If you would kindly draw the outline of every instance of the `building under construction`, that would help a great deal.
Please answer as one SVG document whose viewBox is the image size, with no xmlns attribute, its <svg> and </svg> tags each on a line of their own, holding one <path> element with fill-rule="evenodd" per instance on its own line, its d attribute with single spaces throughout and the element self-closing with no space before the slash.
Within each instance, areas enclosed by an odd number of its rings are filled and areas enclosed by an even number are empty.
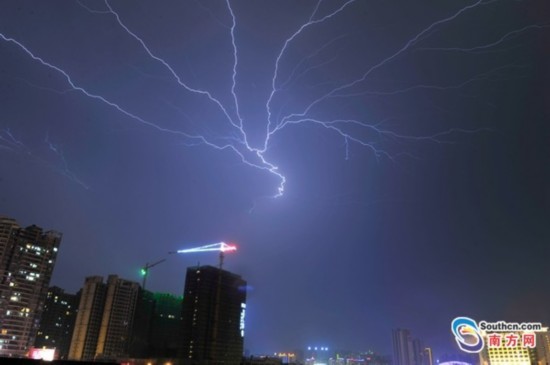
<svg viewBox="0 0 550 365">
<path fill-rule="evenodd" d="M 184 364 L 193 365 L 237 365 L 241 363 L 243 354 L 244 326 L 246 310 L 246 282 L 240 276 L 213 266 L 195 266 L 187 269 L 184 293 L 182 316 L 183 320 L 182 326 L 183 330 L 180 354 Z"/>
</svg>

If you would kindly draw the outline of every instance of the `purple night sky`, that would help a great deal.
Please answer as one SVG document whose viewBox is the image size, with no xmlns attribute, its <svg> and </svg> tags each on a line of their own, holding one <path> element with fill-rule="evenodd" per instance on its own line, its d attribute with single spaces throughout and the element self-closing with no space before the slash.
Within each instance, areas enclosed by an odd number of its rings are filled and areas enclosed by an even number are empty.
<svg viewBox="0 0 550 365">
<path fill-rule="evenodd" d="M 550 249 L 550 4 L 546 1 L 479 0 L 409 2 L 307 0 L 117 1 L 4 1 L 0 21 L 0 214 L 64 233 L 52 284 L 76 293 L 86 276 L 115 274 L 139 282 L 139 267 L 168 256 L 167 261 L 151 269 L 148 290 L 182 294 L 186 266 L 217 263 L 217 254 L 167 255 L 169 251 L 223 241 L 237 243 L 239 252 L 227 255 L 226 268 L 243 276 L 249 282 L 245 347 L 254 353 L 279 351 L 313 345 L 391 353 L 391 328 L 408 328 L 439 354 L 456 350 L 449 327 L 454 316 L 466 315 L 479 320 L 539 321 L 550 325 L 548 272 Z"/>
</svg>

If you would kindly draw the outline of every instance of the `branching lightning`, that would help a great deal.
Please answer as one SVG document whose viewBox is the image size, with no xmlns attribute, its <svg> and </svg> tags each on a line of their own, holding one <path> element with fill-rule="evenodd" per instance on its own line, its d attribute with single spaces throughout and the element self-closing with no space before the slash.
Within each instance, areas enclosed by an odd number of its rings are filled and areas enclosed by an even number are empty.
<svg viewBox="0 0 550 365">
<path fill-rule="evenodd" d="M 61 148 L 50 141 L 47 134 L 44 142 L 48 145 L 49 149 L 53 152 L 60 158 L 62 165 L 62 169 L 60 169 L 60 173 L 72 181 L 78 184 L 88 191 L 90 187 L 76 176 L 69 168 L 67 161 Z"/>
<path fill-rule="evenodd" d="M 3 149 L 15 152 L 27 151 L 27 147 L 19 140 L 15 138 L 9 128 L 0 131 L 0 149 Z"/>
<path fill-rule="evenodd" d="M 218 110 L 228 124 L 232 133 L 215 139 L 188 131 L 163 127 L 160 123 L 143 118 L 122 105 L 75 82 L 73 77 L 61 67 L 32 51 L 22 42 L 0 32 L 0 40 L 10 44 L 46 68 L 53 71 L 64 79 L 71 89 L 62 92 L 74 91 L 114 109 L 134 121 L 157 131 L 183 137 L 188 145 L 203 144 L 220 151 L 231 151 L 245 164 L 253 168 L 265 171 L 277 178 L 278 184 L 274 198 L 284 195 L 287 180 L 268 152 L 274 137 L 282 130 L 292 126 L 307 125 L 320 127 L 343 138 L 346 159 L 350 159 L 350 146 L 354 144 L 369 149 L 375 157 L 393 161 L 399 154 L 390 153 L 372 139 L 373 135 L 380 139 L 416 142 L 430 142 L 439 144 L 452 143 L 448 138 L 452 135 L 478 133 L 490 129 L 486 128 L 471 129 L 454 128 L 425 135 L 408 135 L 385 127 L 383 122 L 371 122 L 343 116 L 336 119 L 326 119 L 313 115 L 313 111 L 329 100 L 340 98 L 351 98 L 363 95 L 389 96 L 421 90 L 446 91 L 464 88 L 471 84 L 487 80 L 500 69 L 522 67 L 517 65 L 507 65 L 470 76 L 467 80 L 448 85 L 418 84 L 390 90 L 368 89 L 367 84 L 373 74 L 413 49 L 446 52 L 452 51 L 474 53 L 491 50 L 524 33 L 550 27 L 549 23 L 527 25 L 500 35 L 497 39 L 469 47 L 417 47 L 420 43 L 428 38 L 443 25 L 450 23 L 476 8 L 494 3 L 499 0 L 478 0 L 457 10 L 450 14 L 423 27 L 394 50 L 371 65 L 354 78 L 332 87 L 320 96 L 309 102 L 299 111 L 275 115 L 273 106 L 276 94 L 284 92 L 292 83 L 310 71 L 333 61 L 338 55 L 315 65 L 308 65 L 309 61 L 343 39 L 346 35 L 338 36 L 326 42 L 313 53 L 297 62 L 286 76 L 282 74 L 281 63 L 297 39 L 334 19 L 342 16 L 356 5 L 356 0 L 346 0 L 340 6 L 324 15 L 320 14 L 322 0 L 316 2 L 308 19 L 285 39 L 274 60 L 271 85 L 265 105 L 265 133 L 261 146 L 253 146 L 249 141 L 249 133 L 243 121 L 238 91 L 239 67 L 238 13 L 234 11 L 231 0 L 224 0 L 231 23 L 227 25 L 208 8 L 204 8 L 228 33 L 232 54 L 229 92 L 232 100 L 226 105 L 210 91 L 192 85 L 165 59 L 160 55 L 124 22 L 124 17 L 106 0 L 104 10 L 93 9 L 77 0 L 78 5 L 88 12 L 103 17 L 111 17 L 116 24 L 133 42 L 137 42 L 148 57 L 161 65 L 182 90 L 184 95 L 193 94 L 204 98 Z M 24 147 L 8 130 L 0 131 L 0 148 L 12 150 Z M 61 158 L 66 176 L 84 187 L 89 188 L 71 173 L 61 149 L 46 138 L 49 149 Z M 356 132 L 356 128 L 369 132 L 369 138 Z"/>
<path fill-rule="evenodd" d="M 61 161 L 61 168 L 56 164 L 52 163 L 41 157 L 20 140 L 15 137 L 9 128 L 0 131 L 0 150 L 6 150 L 23 156 L 27 159 L 33 162 L 43 166 L 56 172 L 67 178 L 74 183 L 77 184 L 88 191 L 91 187 L 81 180 L 70 170 L 66 159 L 60 147 L 51 142 L 47 134 L 44 141 L 49 150 L 53 152 Z M 48 90 L 54 92 L 56 90 Z"/>
<path fill-rule="evenodd" d="M 367 79 L 373 72 L 394 60 L 408 50 L 439 25 L 450 22 L 458 17 L 463 13 L 478 6 L 487 4 L 493 1 L 483 2 L 482 0 L 478 0 L 477 2 L 462 8 L 457 11 L 452 15 L 443 19 L 436 21 L 423 29 L 413 37 L 406 42 L 402 47 L 389 56 L 383 59 L 371 67 L 359 78 L 333 89 L 315 100 L 308 105 L 302 113 L 293 113 L 283 117 L 274 130 L 273 133 L 283 128 L 294 118 L 305 118 L 311 109 L 325 100 L 335 95 L 339 92 L 350 88 L 367 80 Z"/>
<path fill-rule="evenodd" d="M 276 59 L 274 72 L 272 80 L 272 91 L 266 103 L 267 115 L 268 115 L 267 132 L 267 137 L 264 144 L 263 150 L 266 151 L 271 131 L 272 118 L 271 109 L 271 103 L 275 94 L 277 91 L 277 87 L 276 83 L 277 81 L 280 61 L 291 42 L 303 32 L 307 28 L 313 25 L 321 23 L 333 17 L 344 10 L 348 6 L 356 0 L 349 0 L 336 10 L 318 20 L 313 20 L 316 13 L 321 2 L 319 1 L 308 21 L 305 23 L 295 32 L 291 36 L 285 40 L 284 44 L 279 53 Z"/>
<path fill-rule="evenodd" d="M 472 53 L 481 52 L 491 48 L 495 47 L 504 43 L 508 40 L 518 36 L 530 30 L 537 29 L 539 30 L 550 27 L 550 24 L 532 24 L 534 25 L 529 25 L 516 30 L 511 31 L 505 34 L 498 39 L 492 42 L 472 47 L 426 47 L 421 49 L 423 50 L 446 51 L 450 51 Z"/>
</svg>

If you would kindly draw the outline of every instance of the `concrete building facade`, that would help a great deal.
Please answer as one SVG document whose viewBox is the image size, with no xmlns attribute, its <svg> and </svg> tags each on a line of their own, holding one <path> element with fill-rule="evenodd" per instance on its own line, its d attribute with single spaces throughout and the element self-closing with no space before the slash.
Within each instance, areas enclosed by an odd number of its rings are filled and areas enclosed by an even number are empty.
<svg viewBox="0 0 550 365">
<path fill-rule="evenodd" d="M 138 283 L 122 279 L 115 275 L 110 275 L 105 284 L 102 277 L 96 276 L 86 278 L 82 292 L 69 352 L 69 360 L 106 360 L 127 357 L 129 351 L 134 315 L 140 287 Z"/>
<path fill-rule="evenodd" d="M 55 348 L 58 359 L 67 359 L 79 302 L 79 293 L 75 294 L 71 294 L 67 293 L 61 288 L 55 286 L 49 288 L 46 299 L 34 347 L 39 348 Z"/>
</svg>

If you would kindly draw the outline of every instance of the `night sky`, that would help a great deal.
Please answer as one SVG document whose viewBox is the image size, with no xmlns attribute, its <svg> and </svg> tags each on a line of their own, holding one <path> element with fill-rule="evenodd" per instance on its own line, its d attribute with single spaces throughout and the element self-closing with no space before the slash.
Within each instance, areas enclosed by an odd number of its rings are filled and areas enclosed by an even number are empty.
<svg viewBox="0 0 550 365">
<path fill-rule="evenodd" d="M 226 268 L 243 276 L 249 282 L 246 348 L 255 353 L 279 351 L 313 345 L 391 353 L 391 328 L 408 328 L 439 353 L 457 351 L 450 330 L 451 319 L 464 314 L 478 320 L 541 321 L 550 324 L 549 254 L 550 250 L 550 4 L 546 1 L 275 1 L 81 1 L 4 1 L 0 13 L 0 214 L 64 233 L 52 284 L 76 293 L 86 276 L 115 274 L 139 282 L 139 267 L 167 256 L 167 252 L 222 241 L 237 243 L 239 251 L 226 257 Z M 147 289 L 181 295 L 187 265 L 218 263 L 216 253 L 172 256 L 151 270 Z"/>
</svg>

